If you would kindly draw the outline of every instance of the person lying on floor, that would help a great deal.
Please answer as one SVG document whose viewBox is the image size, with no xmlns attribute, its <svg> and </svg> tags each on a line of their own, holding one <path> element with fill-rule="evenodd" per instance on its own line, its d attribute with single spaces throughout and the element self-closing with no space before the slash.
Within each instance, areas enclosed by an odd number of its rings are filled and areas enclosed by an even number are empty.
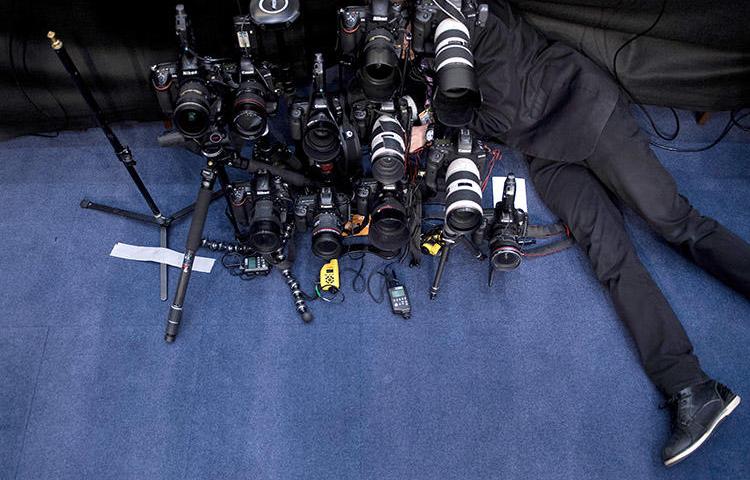
<svg viewBox="0 0 750 480">
<path fill-rule="evenodd" d="M 590 258 L 596 276 L 609 292 L 617 312 L 633 337 L 647 375 L 667 398 L 674 417 L 672 433 L 661 454 L 664 464 L 670 467 L 694 452 L 712 433 L 718 424 L 738 406 L 741 398 L 702 370 L 688 336 L 660 289 L 640 261 L 624 227 L 624 220 L 614 200 L 633 208 L 657 232 L 699 266 L 750 299 L 750 245 L 711 218 L 701 215 L 678 191 L 675 181 L 650 150 L 649 141 L 630 113 L 628 102 L 612 77 L 579 52 L 563 44 L 549 40 L 517 14 L 503 0 L 492 1 L 486 27 L 474 30 L 473 60 L 482 102 L 478 110 L 465 105 L 432 104 L 438 120 L 449 125 L 466 124 L 481 136 L 495 139 L 526 154 L 535 188 L 547 206 L 569 226 L 576 241 Z M 415 127 L 411 144 L 414 150 L 424 144 L 424 127 Z"/>
</svg>

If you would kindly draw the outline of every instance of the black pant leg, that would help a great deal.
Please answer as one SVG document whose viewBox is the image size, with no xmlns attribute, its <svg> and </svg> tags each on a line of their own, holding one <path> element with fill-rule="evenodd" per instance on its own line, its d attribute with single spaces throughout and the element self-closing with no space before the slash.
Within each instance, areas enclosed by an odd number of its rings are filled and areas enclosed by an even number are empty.
<svg viewBox="0 0 750 480">
<path fill-rule="evenodd" d="M 629 111 L 627 105 L 621 100 L 604 129 L 594 153 L 585 163 L 606 187 L 642 216 L 656 231 L 698 265 L 737 291 L 750 298 L 750 245 L 713 219 L 702 215 L 692 207 L 685 197 L 679 195 L 675 181 L 658 160 L 649 146 L 647 137 L 642 133 Z"/>
<path fill-rule="evenodd" d="M 667 396 L 691 384 L 707 379 L 693 353 L 693 348 L 682 326 L 662 293 L 640 261 L 624 227 L 622 215 L 603 186 L 585 166 L 539 159 L 531 159 L 530 172 L 536 189 L 548 207 L 569 226 L 576 240 L 590 258 L 596 276 L 610 292 L 616 310 L 634 338 L 642 362 L 649 377 Z"/>
</svg>

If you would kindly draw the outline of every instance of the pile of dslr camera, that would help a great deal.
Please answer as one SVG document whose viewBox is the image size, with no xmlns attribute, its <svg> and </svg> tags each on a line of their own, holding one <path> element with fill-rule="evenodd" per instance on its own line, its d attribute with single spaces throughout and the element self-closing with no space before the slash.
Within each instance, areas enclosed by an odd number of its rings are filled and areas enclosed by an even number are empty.
<svg viewBox="0 0 750 480">
<path fill-rule="evenodd" d="M 471 40 L 487 19 L 487 6 L 470 0 L 373 0 L 366 6 L 349 6 L 338 11 L 337 71 L 338 81 L 335 93 L 326 81 L 327 66 L 321 53 L 312 54 L 312 80 L 308 94 L 298 97 L 289 52 L 304 48 L 299 0 L 251 0 L 248 15 L 233 18 L 236 58 L 221 60 L 196 53 L 189 19 L 183 5 L 176 5 L 175 25 L 179 46 L 179 60 L 152 66 L 152 81 L 162 110 L 171 118 L 175 129 L 159 137 L 160 145 L 184 147 L 205 158 L 198 198 L 190 227 L 181 274 L 166 326 L 165 341 L 176 340 L 194 257 L 201 247 L 225 253 L 221 263 L 236 275 L 249 280 L 277 268 L 290 288 L 296 310 L 306 323 L 314 319 L 307 302 L 318 299 L 334 303 L 345 299 L 339 288 L 338 259 L 347 256 L 362 260 L 367 253 L 391 260 L 384 268 L 371 272 L 366 280 L 360 267 L 352 287 L 382 302 L 387 292 L 393 313 L 409 318 L 411 308 L 404 285 L 396 278 L 394 266 L 409 258 L 411 267 L 419 264 L 422 253 L 441 257 L 429 296 L 435 297 L 452 246 L 461 242 L 483 261 L 482 245 L 489 244 L 490 285 L 494 271 L 518 268 L 532 238 L 561 232 L 560 228 L 528 226 L 527 213 L 514 205 L 516 183 L 512 173 L 506 178 L 502 200 L 485 212 L 481 196 L 500 153 L 473 136 L 463 124 L 434 116 L 430 106 L 439 103 L 477 108 L 481 101 L 473 68 Z M 310 232 L 312 253 L 326 261 L 312 295 L 306 293 L 292 272 L 295 233 Z M 226 211 L 237 241 L 223 242 L 202 238 L 205 220 L 217 179 L 228 204 Z M 429 125 L 426 145 L 410 154 L 411 130 L 415 125 Z M 289 119 L 279 141 L 273 133 L 270 117 L 285 110 Z M 250 172 L 250 181 L 231 182 L 226 167 Z M 441 214 L 428 216 L 422 212 L 437 207 Z M 253 147 L 250 156 L 241 155 L 248 143 Z"/>
</svg>

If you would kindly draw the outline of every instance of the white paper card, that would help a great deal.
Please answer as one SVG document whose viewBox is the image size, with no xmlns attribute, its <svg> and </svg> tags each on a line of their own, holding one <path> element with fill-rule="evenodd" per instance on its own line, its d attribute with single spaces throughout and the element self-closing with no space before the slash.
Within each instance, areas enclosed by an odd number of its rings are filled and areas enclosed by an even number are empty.
<svg viewBox="0 0 750 480">
<path fill-rule="evenodd" d="M 523 210 L 528 213 L 526 186 L 525 179 L 516 177 L 516 186 L 515 207 Z M 504 184 L 506 177 L 492 177 L 493 207 L 502 200 Z"/>
<path fill-rule="evenodd" d="M 183 260 L 184 254 L 167 248 L 157 247 L 149 247 L 137 246 L 121 243 L 116 243 L 113 248 L 110 255 L 114 257 L 130 260 L 143 261 L 148 261 L 166 264 L 174 267 L 181 268 Z M 192 270 L 204 273 L 210 273 L 216 260 L 211 258 L 195 256 Z"/>
</svg>

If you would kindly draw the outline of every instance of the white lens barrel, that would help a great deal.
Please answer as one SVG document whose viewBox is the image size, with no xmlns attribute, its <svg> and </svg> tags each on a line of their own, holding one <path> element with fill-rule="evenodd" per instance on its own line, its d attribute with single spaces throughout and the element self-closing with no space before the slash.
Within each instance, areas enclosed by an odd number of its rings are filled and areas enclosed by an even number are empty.
<svg viewBox="0 0 750 480">
<path fill-rule="evenodd" d="M 445 177 L 446 187 L 446 209 L 445 213 L 446 225 L 452 230 L 460 234 L 468 233 L 477 228 L 483 215 L 482 200 L 482 190 L 480 184 L 480 175 L 476 164 L 469 158 L 461 157 L 454 160 L 449 164 Z"/>
</svg>

